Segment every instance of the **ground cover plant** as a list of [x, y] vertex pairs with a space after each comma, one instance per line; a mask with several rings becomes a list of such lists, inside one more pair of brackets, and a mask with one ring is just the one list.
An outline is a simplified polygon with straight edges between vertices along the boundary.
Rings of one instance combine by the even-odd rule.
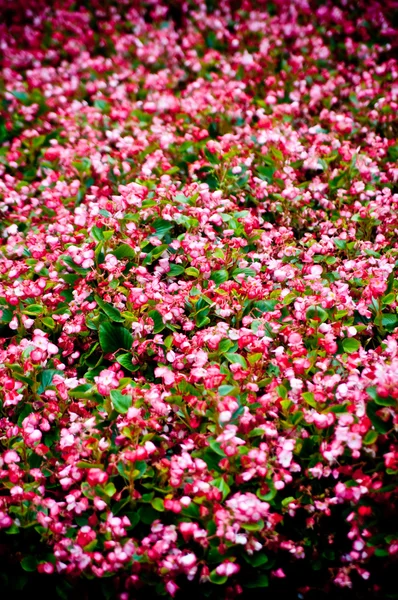
[[2, 56], [0, 137], [0, 582], [6, 598], [24, 598], [35, 589], [41, 598], [272, 598], [396, 598], [398, 454], [398, 211], [398, 64], [396, 54], [396, 2], [204, 1], [1, 1], [0, 39]]

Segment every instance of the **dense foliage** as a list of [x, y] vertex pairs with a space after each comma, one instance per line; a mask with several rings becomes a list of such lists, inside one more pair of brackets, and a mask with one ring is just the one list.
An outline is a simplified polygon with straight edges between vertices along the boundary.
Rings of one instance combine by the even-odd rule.
[[0, 256], [0, 573], [2, 589], [25, 598], [35, 584], [55, 598], [264, 598], [383, 598], [397, 598], [398, 402], [398, 63], [394, 53], [394, 1], [173, 1], [2, 1], [1, 47]]

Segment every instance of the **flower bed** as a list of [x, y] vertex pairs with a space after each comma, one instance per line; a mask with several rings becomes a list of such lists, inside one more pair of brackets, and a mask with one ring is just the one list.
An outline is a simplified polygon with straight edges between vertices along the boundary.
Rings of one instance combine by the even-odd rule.
[[11, 598], [37, 589], [53, 598], [262, 598], [267, 593], [289, 598], [397, 598], [392, 577], [397, 564], [398, 416], [398, 186], [398, 64], [394, 54], [393, 2], [198, 2], [26, 1], [14, 4], [1, 1], [5, 17], [0, 32], [3, 56], [0, 173], [0, 390], [0, 526], [1, 584]]

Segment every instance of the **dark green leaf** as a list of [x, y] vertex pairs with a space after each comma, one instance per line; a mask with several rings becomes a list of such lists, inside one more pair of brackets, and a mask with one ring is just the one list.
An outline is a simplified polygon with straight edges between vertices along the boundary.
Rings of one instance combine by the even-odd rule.
[[136, 365], [132, 363], [132, 355], [129, 353], [124, 353], [126, 354], [119, 355], [116, 359], [119, 364], [124, 368], [130, 371], [135, 371], [139, 369], [139, 365]]
[[165, 327], [162, 316], [157, 310], [150, 310], [148, 314], [153, 321], [154, 323], [153, 333], [157, 334], [161, 332]]
[[174, 225], [174, 223], [163, 219], [156, 219], [151, 226], [155, 231], [156, 236], [160, 239], [172, 229]]
[[183, 271], [185, 270], [183, 266], [175, 264], [171, 264], [170, 267], [169, 271], [167, 273], [167, 277], [172, 277], [180, 275], [185, 272]]
[[218, 285], [227, 281], [229, 277], [228, 272], [228, 271], [227, 271], [223, 269], [217, 271], [213, 271], [210, 277], [210, 279], [216, 283]]
[[4, 307], [0, 307], [0, 322], [5, 323], [10, 323], [13, 317], [13, 311], [8, 308]]
[[52, 382], [54, 375], [59, 374], [63, 374], [63, 371], [59, 370], [52, 369], [48, 369], [41, 372], [40, 379], [40, 385], [37, 391], [38, 394], [42, 394], [48, 386], [49, 387], [52, 383]]
[[274, 311], [277, 304], [278, 304], [278, 300], [276, 299], [271, 299], [269, 300], [264, 300], [258, 301], [254, 303], [254, 307], [261, 313]]
[[133, 341], [133, 336], [125, 327], [108, 322], [100, 323], [99, 332], [99, 339], [102, 350], [107, 354], [109, 353], [113, 353], [120, 349], [129, 350], [131, 349]]
[[257, 588], [268, 587], [269, 583], [269, 579], [267, 575], [266, 574], [262, 574], [258, 576], [258, 577], [251, 581], [246, 582], [245, 586], [248, 588]]
[[367, 415], [372, 423], [373, 426], [378, 433], [382, 434], [386, 434], [390, 430], [392, 426], [390, 420], [386, 422], [382, 419], [376, 414], [379, 409], [380, 411], [380, 407], [375, 401], [371, 401], [367, 403], [366, 411]]
[[220, 456], [224, 458], [225, 458], [226, 454], [225, 454], [224, 450], [222, 450], [219, 443], [215, 441], [211, 441], [209, 445], [211, 449], [214, 452]]
[[103, 300], [97, 295], [95, 295], [94, 298], [97, 303], [104, 312], [112, 321], [119, 322], [123, 322], [124, 320], [119, 310], [117, 309], [111, 304]]
[[259, 567], [268, 562], [268, 556], [262, 552], [256, 552], [255, 554], [249, 555], [245, 553], [243, 555], [244, 558], [247, 563], [254, 567]]
[[397, 314], [387, 313], [382, 313], [381, 323], [384, 328], [385, 329], [390, 332], [393, 332], [396, 327], [397, 327], [398, 323], [398, 316]]
[[28, 572], [32, 572], [36, 571], [38, 563], [37, 558], [34, 556], [30, 555], [23, 558], [21, 562], [21, 565], [24, 571]]

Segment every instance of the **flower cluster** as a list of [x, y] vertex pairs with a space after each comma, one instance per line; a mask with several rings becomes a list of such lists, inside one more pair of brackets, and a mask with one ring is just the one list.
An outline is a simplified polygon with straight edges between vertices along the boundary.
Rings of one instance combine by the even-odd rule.
[[123, 600], [152, 597], [249, 598], [265, 591], [288, 599], [324, 597], [393, 598], [398, 546], [395, 506], [398, 500], [398, 124], [398, 66], [392, 0], [294, 0], [146, 1], [0, 0], [0, 28], [2, 109], [0, 123], [0, 582], [10, 595], [36, 581], [55, 586], [50, 597], [99, 597]]

